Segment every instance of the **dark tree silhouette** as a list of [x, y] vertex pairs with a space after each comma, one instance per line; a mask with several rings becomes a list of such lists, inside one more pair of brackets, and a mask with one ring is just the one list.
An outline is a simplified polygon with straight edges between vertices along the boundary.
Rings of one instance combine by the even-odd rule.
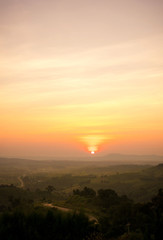
[[45, 189], [50, 193], [52, 193], [55, 189], [52, 185], [47, 185], [49, 186]]

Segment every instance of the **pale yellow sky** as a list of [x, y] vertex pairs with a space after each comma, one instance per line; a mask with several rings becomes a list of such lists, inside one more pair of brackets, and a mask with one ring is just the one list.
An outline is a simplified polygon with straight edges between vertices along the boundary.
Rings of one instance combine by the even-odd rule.
[[163, 1], [159, 0], [154, 1], [150, 0], [101, 0], [66, 0], [55, 1], [49, 0], [1, 0], [0, 5], [0, 110], [0, 156], [27, 156], [36, 157], [72, 155], [77, 156], [86, 154], [91, 149], [99, 151], [103, 154], [115, 152], [138, 154], [163, 154], [163, 43]]

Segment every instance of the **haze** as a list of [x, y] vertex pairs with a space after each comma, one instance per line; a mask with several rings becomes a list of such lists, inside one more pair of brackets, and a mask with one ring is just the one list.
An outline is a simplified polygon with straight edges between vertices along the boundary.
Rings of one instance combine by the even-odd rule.
[[93, 152], [104, 155], [112, 152], [127, 154], [152, 154], [163, 155], [163, 43], [163, 1], [159, 0], [154, 1], [150, 0], [125, 0], [121, 1], [113, 0], [82, 0], [62, 0], [58, 1], [50, 0], [0, 0], [0, 63], [1, 67], [0, 76], [0, 156], [13, 157], [36, 157], [86, 156]]

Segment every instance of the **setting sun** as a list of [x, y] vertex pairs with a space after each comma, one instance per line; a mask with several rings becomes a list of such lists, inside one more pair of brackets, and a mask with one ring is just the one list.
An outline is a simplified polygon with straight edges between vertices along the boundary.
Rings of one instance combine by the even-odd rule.
[[83, 136], [80, 137], [80, 141], [81, 141], [83, 145], [83, 142], [85, 146], [88, 151], [92, 153], [90, 154], [95, 154], [95, 151], [98, 151], [101, 145], [105, 142], [107, 142], [108, 138], [109, 137], [99, 134], [93, 134], [89, 135]]
[[1, 65], [0, 78], [0, 156], [22, 156], [38, 158], [44, 156], [83, 156], [93, 152], [110, 153], [114, 152], [140, 154], [163, 154], [163, 100], [163, 70], [162, 66], [163, 56], [161, 51], [163, 42], [162, 23], [163, 19], [162, 8], [162, 1], [130, 1], [126, 4], [122, 1], [93, 1], [53, 1], [49, 0], [43, 1], [38, 0], [32, 1], [19, 0], [15, 1], [2, 1], [0, 9], [0, 27], [1, 31], [0, 50], [0, 61]]

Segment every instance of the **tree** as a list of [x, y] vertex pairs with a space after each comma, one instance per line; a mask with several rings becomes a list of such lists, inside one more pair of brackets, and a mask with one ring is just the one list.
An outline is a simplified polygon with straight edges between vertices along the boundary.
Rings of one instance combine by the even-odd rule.
[[82, 195], [88, 197], [95, 197], [96, 195], [96, 193], [93, 189], [86, 187], [85, 186], [82, 192]]
[[100, 189], [99, 191], [98, 189], [98, 195], [99, 203], [105, 208], [107, 208], [118, 203], [120, 199], [119, 198], [117, 194], [114, 190], [108, 189], [102, 190], [104, 189]]
[[95, 197], [96, 196], [96, 192], [92, 189], [87, 187], [84, 187], [84, 189], [80, 191], [79, 189], [73, 190], [73, 194], [76, 195], [78, 195], [86, 197]]
[[49, 186], [45, 189], [50, 193], [52, 193], [55, 189], [52, 185], [47, 185]]

